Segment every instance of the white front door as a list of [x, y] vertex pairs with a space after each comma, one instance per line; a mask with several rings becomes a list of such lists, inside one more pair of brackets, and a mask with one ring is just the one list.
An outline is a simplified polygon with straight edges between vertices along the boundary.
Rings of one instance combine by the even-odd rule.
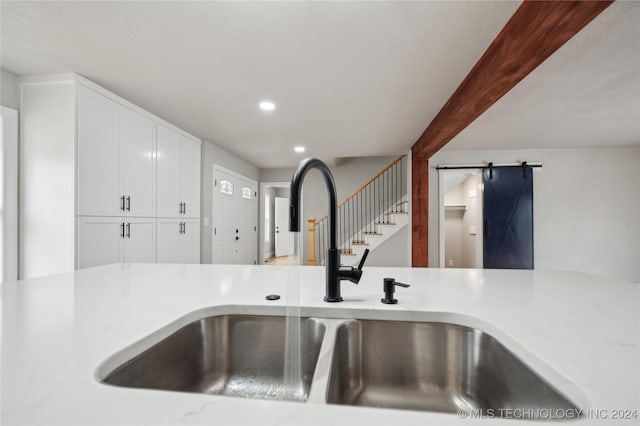
[[237, 199], [238, 187], [235, 177], [229, 174], [219, 170], [214, 170], [213, 221], [213, 226], [212, 263], [217, 264], [234, 264], [238, 263], [239, 250], [238, 245], [239, 235], [237, 209], [238, 202]]
[[257, 192], [256, 183], [248, 180], [240, 179], [240, 212], [239, 241], [241, 256], [241, 264], [256, 264], [257, 262], [257, 205]]
[[256, 253], [257, 245], [257, 231], [256, 182], [229, 171], [223, 170], [218, 166], [214, 166], [213, 223], [212, 250], [212, 264], [255, 264], [257, 257]]
[[275, 197], [275, 257], [286, 256], [290, 254], [290, 243], [292, 234], [289, 230], [289, 198]]

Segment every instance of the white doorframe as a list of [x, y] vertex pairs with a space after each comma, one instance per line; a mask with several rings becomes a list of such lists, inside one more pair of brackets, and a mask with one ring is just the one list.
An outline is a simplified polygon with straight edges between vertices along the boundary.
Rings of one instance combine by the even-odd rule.
[[266, 254], [264, 249], [265, 241], [264, 235], [265, 219], [265, 189], [268, 187], [286, 188], [290, 188], [290, 182], [285, 182], [282, 181], [278, 182], [261, 182], [259, 194], [260, 194], [259, 211], [259, 236], [258, 240], [259, 246], [259, 260], [258, 264], [264, 264], [265, 255]]
[[[439, 268], [446, 268], [445, 249], [445, 210], [444, 199], [445, 195], [444, 186], [444, 175], [448, 173], [462, 173], [462, 171], [453, 169], [451, 170], [441, 169], [437, 170], [438, 174], [438, 228], [438, 241], [439, 263]], [[481, 172], [482, 168], [476, 169], [466, 169], [467, 172], [475, 172], [473, 171]], [[482, 197], [482, 194], [478, 195]]]
[[0, 116], [2, 131], [0, 147], [0, 159], [2, 163], [0, 181], [2, 188], [1, 199], [2, 219], [0, 234], [2, 239], [0, 249], [0, 282], [18, 280], [18, 257], [19, 249], [18, 228], [19, 224], [18, 215], [18, 111], [1, 105], [0, 110]]
[[[221, 171], [219, 172], [225, 173], [245, 181], [252, 183], [258, 189], [258, 183], [257, 181], [239, 173], [214, 163], [212, 173], [212, 179], [216, 180], [216, 172]], [[213, 264], [215, 261], [214, 237], [213, 232], [214, 226], [210, 226], [212, 230], [209, 236], [211, 239], [211, 260]], [[212, 196], [212, 225], [216, 223], [216, 219], [215, 214], [216, 214], [215, 203], [215, 192]], [[261, 241], [258, 237], [259, 228], [258, 224], [254, 239], [254, 253], [258, 253], [258, 241]], [[215, 183], [212, 187], [214, 192], [217, 190]], [[257, 197], [255, 197], [253, 202], [257, 204]], [[258, 222], [258, 218], [256, 216], [256, 222]]]

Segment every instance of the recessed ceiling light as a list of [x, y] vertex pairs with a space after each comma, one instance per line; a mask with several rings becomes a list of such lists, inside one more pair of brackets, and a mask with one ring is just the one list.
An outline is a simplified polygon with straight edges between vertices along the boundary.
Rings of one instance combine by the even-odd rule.
[[297, 146], [293, 148], [296, 153], [301, 153], [305, 152], [305, 147], [303, 146]]
[[276, 107], [274, 103], [270, 101], [261, 101], [259, 105], [260, 109], [264, 111], [273, 111], [275, 108]]

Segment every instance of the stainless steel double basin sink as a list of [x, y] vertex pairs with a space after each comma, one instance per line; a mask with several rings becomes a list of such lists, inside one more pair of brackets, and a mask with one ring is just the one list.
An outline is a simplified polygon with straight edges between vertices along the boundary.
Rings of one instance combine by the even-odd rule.
[[[451, 322], [433, 321], [325, 318], [305, 316], [291, 329], [299, 331], [299, 344], [287, 338], [287, 320], [285, 316], [243, 313], [203, 313], [197, 319], [179, 321], [162, 329], [143, 341], [120, 352], [97, 370], [98, 379], [107, 384], [126, 387], [192, 392], [260, 399], [295, 400], [319, 403], [456, 413], [460, 410], [495, 414], [510, 409], [544, 409], [548, 412], [578, 410], [575, 404], [498, 340], [480, 329]], [[286, 347], [293, 347], [294, 358], [299, 360], [292, 371]]]

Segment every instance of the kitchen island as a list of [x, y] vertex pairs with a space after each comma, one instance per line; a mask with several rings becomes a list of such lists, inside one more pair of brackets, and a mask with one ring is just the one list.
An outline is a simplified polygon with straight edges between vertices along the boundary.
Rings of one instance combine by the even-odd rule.
[[[181, 318], [225, 310], [239, 313], [286, 312], [288, 283], [295, 282], [300, 294], [290, 298], [300, 307], [302, 315], [335, 318], [365, 318], [452, 322], [480, 329], [496, 338], [583, 411], [578, 423], [637, 424], [640, 407], [640, 286], [573, 272], [395, 268], [366, 267], [360, 285], [342, 284], [343, 303], [324, 303], [324, 267], [138, 264], [117, 264], [2, 285], [2, 352], [0, 424], [25, 424], [361, 424], [508, 424], [514, 420], [484, 418], [474, 419], [455, 414], [326, 404], [315, 397], [306, 402], [259, 400], [193, 393], [127, 388], [99, 383], [100, 370], [126, 356], [126, 349], [144, 345], [150, 335]], [[397, 305], [381, 304], [384, 277], [411, 284], [410, 288], [397, 289]], [[269, 301], [264, 298], [270, 294], [281, 294], [280, 300]], [[328, 363], [327, 356], [320, 356], [320, 362]], [[532, 421], [523, 424], [548, 423]]]

